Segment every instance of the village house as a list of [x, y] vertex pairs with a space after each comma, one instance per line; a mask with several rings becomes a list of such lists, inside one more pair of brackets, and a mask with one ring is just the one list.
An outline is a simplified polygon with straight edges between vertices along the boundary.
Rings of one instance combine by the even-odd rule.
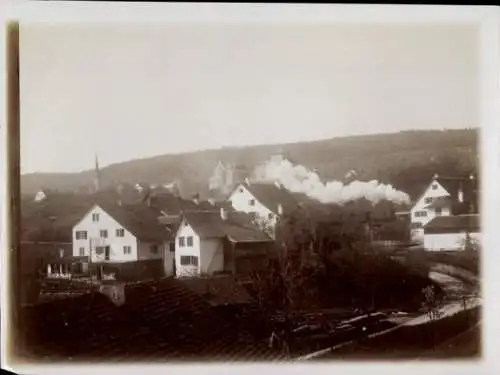
[[249, 269], [262, 268], [267, 261], [273, 244], [273, 240], [252, 223], [252, 218], [245, 214], [229, 211], [221, 207], [220, 212], [208, 211], [199, 211], [185, 212], [176, 234], [175, 249], [175, 273], [177, 277], [187, 277], [213, 275], [219, 273], [229, 273], [235, 275], [245, 275]]
[[432, 220], [436, 217], [457, 215], [468, 213], [477, 212], [477, 182], [472, 174], [469, 179], [459, 178], [443, 177], [435, 175], [428, 187], [412, 207], [410, 212], [411, 218], [412, 239], [419, 241], [423, 241], [424, 231], [424, 227]]
[[90, 257], [89, 263], [96, 264], [107, 264], [122, 265], [151, 260], [163, 261], [163, 268], [167, 276], [173, 274], [172, 262], [173, 256], [169, 245], [171, 233], [166, 227], [159, 222], [157, 213], [146, 206], [138, 204], [132, 205], [125, 205], [109, 204], [104, 206], [95, 204], [73, 228], [73, 256], [81, 256]]
[[449, 251], [464, 250], [469, 246], [473, 246], [479, 244], [481, 239], [480, 230], [480, 218], [478, 214], [463, 214], [465, 215], [445, 216], [434, 217], [424, 228], [424, 246], [426, 250], [433, 251]]
[[273, 184], [271, 183], [257, 183], [251, 182], [247, 179], [245, 182], [238, 185], [229, 196], [227, 200], [236, 211], [248, 213], [258, 222], [266, 228], [271, 236], [274, 236], [274, 230], [279, 218], [294, 211], [299, 208], [299, 203], [292, 193], [277, 182]]

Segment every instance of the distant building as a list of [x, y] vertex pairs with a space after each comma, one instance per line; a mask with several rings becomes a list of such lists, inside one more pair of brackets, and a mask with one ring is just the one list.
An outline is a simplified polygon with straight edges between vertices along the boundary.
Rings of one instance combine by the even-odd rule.
[[454, 250], [465, 250], [467, 241], [471, 241], [479, 244], [481, 239], [480, 228], [480, 217], [476, 214], [464, 214], [466, 215], [446, 216], [434, 217], [424, 228], [424, 245], [425, 249], [431, 251]]
[[279, 218], [285, 214], [292, 212], [299, 207], [299, 203], [292, 193], [278, 183], [273, 184], [257, 183], [247, 181], [238, 185], [229, 196], [227, 200], [236, 211], [244, 212], [252, 215], [255, 220], [269, 227], [273, 231]]
[[177, 277], [191, 277], [203, 275], [211, 275], [222, 272], [238, 275], [244, 275], [249, 268], [262, 268], [268, 257], [272, 239], [257, 228], [248, 216], [233, 212], [229, 212], [221, 207], [220, 212], [208, 211], [185, 212], [176, 234], [175, 249], [175, 265]]
[[144, 205], [121, 205], [111, 204], [106, 206], [94, 205], [73, 228], [73, 256], [85, 256], [90, 257], [90, 263], [122, 263], [120, 264], [145, 260], [164, 260], [164, 268], [167, 275], [173, 273], [173, 255], [170, 250], [169, 242], [171, 234], [165, 226], [161, 224], [155, 211]]
[[235, 185], [243, 181], [249, 176], [248, 172], [244, 166], [239, 164], [237, 165], [230, 163], [226, 164], [219, 160], [217, 166], [216, 166], [212, 175], [209, 179], [209, 190], [212, 196], [217, 194], [218, 195], [223, 195], [227, 196], [231, 192]]
[[37, 192], [34, 198], [35, 203], [36, 202], [40, 202], [46, 199], [47, 197], [47, 193], [46, 191], [42, 189]]
[[436, 174], [428, 187], [411, 209], [410, 213], [411, 217], [412, 237], [416, 240], [422, 241], [423, 239], [425, 225], [431, 221], [435, 217], [455, 215], [469, 213], [477, 213], [477, 204], [478, 200], [477, 193], [477, 183], [472, 175], [469, 179], [459, 178], [441, 177]]

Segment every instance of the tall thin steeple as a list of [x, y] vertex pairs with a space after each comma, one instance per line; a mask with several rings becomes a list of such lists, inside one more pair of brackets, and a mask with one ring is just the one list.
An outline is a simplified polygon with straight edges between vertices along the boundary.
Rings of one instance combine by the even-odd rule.
[[95, 154], [95, 162], [94, 181], [94, 188], [95, 192], [99, 191], [101, 186], [100, 185], [100, 174], [99, 163], [97, 154]]

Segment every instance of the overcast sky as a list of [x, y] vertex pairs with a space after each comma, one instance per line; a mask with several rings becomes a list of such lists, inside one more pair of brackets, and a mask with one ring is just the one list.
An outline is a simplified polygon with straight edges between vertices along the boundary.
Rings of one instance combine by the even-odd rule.
[[21, 172], [70, 172], [92, 168], [96, 152], [102, 165], [161, 154], [227, 146], [301, 141], [367, 133], [392, 132], [410, 129], [462, 128], [479, 126], [479, 75], [477, 35], [472, 27], [443, 25], [400, 26], [281, 25], [233, 25], [107, 26], [47, 26], [22, 24], [20, 36], [21, 76]]

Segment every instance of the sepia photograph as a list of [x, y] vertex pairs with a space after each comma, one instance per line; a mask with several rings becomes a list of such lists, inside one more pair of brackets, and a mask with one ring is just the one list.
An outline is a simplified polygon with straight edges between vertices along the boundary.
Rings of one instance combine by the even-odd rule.
[[314, 364], [341, 361], [480, 361], [482, 357], [483, 306], [481, 261], [484, 244], [482, 212], [483, 183], [481, 137], [484, 106], [481, 102], [481, 24], [470, 22], [247, 22], [20, 22], [7, 29], [9, 79], [18, 74], [8, 91], [10, 197], [10, 287], [16, 322], [9, 356], [30, 364], [255, 362]]

